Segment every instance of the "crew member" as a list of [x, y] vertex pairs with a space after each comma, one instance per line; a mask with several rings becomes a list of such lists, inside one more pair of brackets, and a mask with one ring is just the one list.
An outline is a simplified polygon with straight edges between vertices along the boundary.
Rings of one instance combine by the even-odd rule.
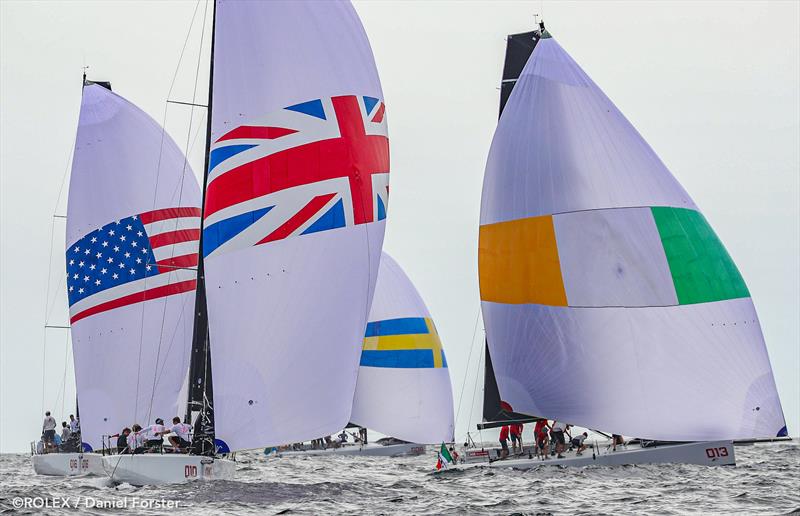
[[63, 423], [62, 421], [61, 439], [62, 443], [66, 443], [69, 438], [71, 434], [70, 428], [68, 426], [66, 421], [64, 421]]
[[543, 460], [548, 458], [548, 452], [549, 440], [548, 427], [545, 420], [542, 421], [545, 423], [540, 426], [538, 425], [541, 421], [537, 422], [537, 426], [539, 426], [539, 431], [536, 434], [536, 442], [538, 453]]
[[54, 441], [55, 435], [56, 421], [51, 415], [50, 411], [45, 412], [45, 417], [43, 421], [42, 434], [45, 445], [52, 445]]
[[70, 415], [70, 420], [69, 425], [71, 434], [72, 433], [78, 433], [80, 430], [79, 422], [75, 417], [74, 415]]
[[510, 433], [510, 437], [512, 444], [512, 448], [515, 454], [517, 453], [517, 446], [519, 442], [519, 452], [521, 453], [523, 450], [522, 436], [523, 428], [523, 424], [513, 424], [509, 426]]
[[143, 432], [146, 438], [145, 447], [147, 449], [154, 452], [160, 451], [161, 447], [163, 444], [163, 436], [166, 432], [166, 428], [163, 423], [163, 419], [157, 417], [154, 424], [146, 428]]
[[564, 458], [562, 454], [564, 450], [565, 446], [565, 438], [564, 433], [566, 428], [566, 424], [562, 422], [558, 421], [554, 421], [551, 431], [551, 437], [555, 443], [555, 451], [557, 455], [557, 458]]
[[510, 431], [509, 426], [505, 425], [501, 427], [499, 439], [501, 446], [501, 459], [505, 459], [509, 455], [509, 451], [507, 443], [509, 436]]
[[588, 432], [584, 432], [578, 436], [572, 438], [571, 441], [572, 446], [576, 448], [576, 455], [582, 455], [582, 453], [587, 447], [585, 441], [588, 436]]
[[127, 446], [129, 453], [138, 454], [144, 453], [145, 449], [143, 445], [144, 441], [144, 432], [142, 432], [142, 427], [138, 424], [134, 424], [131, 429], [131, 433], [127, 436]]
[[127, 454], [132, 453], [128, 446], [128, 437], [131, 433], [131, 429], [126, 427], [122, 431], [118, 436], [116, 445], [117, 449], [117, 453], [122, 454]]
[[182, 422], [178, 416], [174, 416], [172, 420], [173, 425], [170, 429], [166, 431], [164, 435], [173, 434], [169, 436], [168, 440], [179, 452], [189, 448], [191, 444], [190, 439], [191, 426]]

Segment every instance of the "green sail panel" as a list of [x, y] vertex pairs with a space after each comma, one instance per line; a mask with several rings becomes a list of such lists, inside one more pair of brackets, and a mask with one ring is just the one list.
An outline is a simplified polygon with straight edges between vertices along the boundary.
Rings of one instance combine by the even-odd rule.
[[701, 213], [690, 209], [666, 207], [651, 207], [652, 212], [665, 252], [679, 303], [683, 305], [749, 297], [750, 293], [738, 269], [722, 243]]

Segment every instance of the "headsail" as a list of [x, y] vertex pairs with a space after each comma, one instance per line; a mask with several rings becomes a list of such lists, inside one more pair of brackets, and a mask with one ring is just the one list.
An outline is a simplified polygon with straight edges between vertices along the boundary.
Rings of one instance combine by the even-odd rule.
[[377, 283], [365, 335], [351, 420], [355, 423], [410, 442], [423, 443], [453, 442], [454, 428], [452, 390], [444, 349], [427, 307], [412, 283], [398, 264], [385, 251], [381, 259]]
[[785, 431], [785, 423], [758, 319], [748, 290], [729, 254], [686, 192], [624, 116], [561, 47], [544, 32], [513, 91], [497, 127], [487, 165], [482, 198], [479, 259], [482, 306], [494, 368], [502, 397], [519, 411], [628, 435], [667, 440], [693, 440], [768, 437]]
[[180, 413], [178, 397], [186, 378], [191, 336], [200, 218], [200, 192], [197, 181], [177, 145], [150, 116], [101, 85], [88, 83], [84, 88], [70, 183], [66, 237], [67, 283], [76, 378], [83, 440], [96, 448], [104, 434], [112, 434], [135, 422], [143, 424], [158, 416], [166, 419]]
[[231, 2], [219, 0], [216, 7], [211, 148], [205, 203], [203, 245], [213, 375], [216, 436], [234, 450], [310, 439], [336, 432], [349, 422], [363, 334], [376, 280], [386, 217], [389, 163], [387, 127], [382, 91], [368, 39], [351, 4], [342, 2]]

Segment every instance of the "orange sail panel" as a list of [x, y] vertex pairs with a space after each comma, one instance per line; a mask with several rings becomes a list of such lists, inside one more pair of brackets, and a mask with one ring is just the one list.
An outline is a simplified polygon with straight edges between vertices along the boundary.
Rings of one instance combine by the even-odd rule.
[[559, 306], [567, 306], [567, 300], [560, 266], [552, 215], [546, 215], [484, 225], [480, 226], [479, 241], [479, 272], [481, 300], [511, 304], [523, 304], [530, 303]]

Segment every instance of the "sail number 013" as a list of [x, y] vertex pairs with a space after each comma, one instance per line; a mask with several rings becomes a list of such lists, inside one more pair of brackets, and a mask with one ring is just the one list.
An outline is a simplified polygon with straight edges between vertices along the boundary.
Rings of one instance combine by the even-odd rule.
[[728, 451], [726, 447], [717, 447], [715, 448], [707, 448], [705, 451], [708, 458], [712, 459], [726, 457], [728, 456]]

